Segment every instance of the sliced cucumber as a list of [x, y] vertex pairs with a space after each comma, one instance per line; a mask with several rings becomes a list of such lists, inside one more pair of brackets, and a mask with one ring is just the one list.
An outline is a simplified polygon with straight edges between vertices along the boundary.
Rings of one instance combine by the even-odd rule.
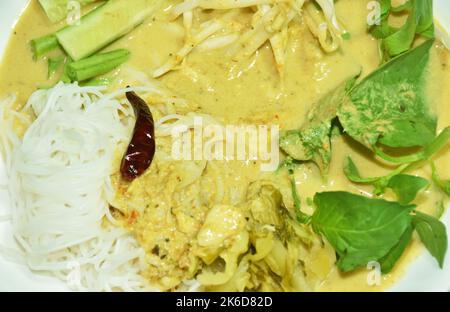
[[[47, 16], [51, 22], [55, 23], [60, 21], [67, 17], [69, 8], [69, 2], [72, 0], [38, 0], [44, 10]], [[82, 6], [99, 0], [78, 0], [78, 3]]]
[[91, 55], [127, 33], [140, 24], [155, 11], [162, 2], [162, 0], [109, 0], [109, 1], [82, 17], [80, 21], [79, 25], [73, 25], [60, 30], [56, 34], [60, 44], [72, 59], [76, 61]]

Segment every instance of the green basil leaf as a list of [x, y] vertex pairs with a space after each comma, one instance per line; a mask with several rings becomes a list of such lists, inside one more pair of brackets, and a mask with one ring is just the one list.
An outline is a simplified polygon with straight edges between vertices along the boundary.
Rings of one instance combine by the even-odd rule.
[[349, 97], [338, 107], [338, 117], [346, 133], [359, 142], [372, 149], [378, 142], [390, 147], [399, 148], [426, 146], [432, 142], [436, 134], [437, 119], [432, 113], [426, 97], [425, 82], [430, 52], [433, 42], [430, 40], [384, 65], [368, 76], [349, 92]]
[[406, 230], [401, 237], [398, 243], [390, 250], [388, 254], [379, 260], [381, 266], [381, 270], [383, 274], [388, 274], [394, 267], [397, 262], [404, 252], [406, 248], [410, 242], [412, 237], [413, 229], [411, 224]]
[[378, 260], [386, 256], [393, 247], [397, 245], [406, 229], [411, 225], [411, 218], [410, 213], [416, 205], [404, 205], [379, 199], [373, 199], [345, 192], [326, 192], [316, 194], [314, 198], [316, 209], [313, 215], [311, 224], [315, 232], [324, 236], [335, 249], [339, 257], [337, 265], [340, 270], [347, 272], [359, 267], [366, 266], [368, 262]]
[[413, 225], [419, 236], [422, 242], [430, 253], [438, 262], [440, 267], [443, 267], [444, 260], [448, 245], [448, 240], [445, 225], [439, 220], [433, 217], [417, 211], [413, 219]]
[[366, 183], [370, 184], [380, 179], [378, 178], [365, 178], [361, 177], [361, 176], [358, 169], [354, 163], [351, 157], [347, 157], [346, 159], [346, 163], [344, 165], [344, 172], [347, 178], [351, 181], [357, 183]]
[[429, 182], [427, 180], [420, 177], [403, 174], [400, 173], [407, 167], [401, 166], [387, 176], [370, 178], [362, 178], [358, 169], [350, 157], [348, 157], [344, 166], [344, 172], [347, 178], [351, 181], [357, 183], [369, 184], [375, 187], [374, 193], [377, 195], [383, 194], [386, 188], [391, 188], [397, 196], [398, 201], [402, 204], [407, 204], [414, 200], [419, 192], [429, 186]]
[[387, 186], [393, 190], [397, 197], [398, 201], [402, 204], [407, 204], [413, 201], [416, 197], [418, 193], [428, 187], [430, 183], [426, 179], [416, 176], [400, 174], [391, 178]]
[[[280, 145], [282, 150], [294, 159], [301, 161], [314, 161], [324, 174], [327, 171], [331, 160], [331, 144], [330, 137], [334, 121], [339, 122], [344, 133], [368, 148], [374, 150], [379, 157], [395, 163], [412, 163], [428, 158], [445, 145], [450, 137], [450, 128], [445, 130], [436, 138], [437, 119], [430, 108], [430, 104], [426, 97], [426, 87], [425, 83], [428, 67], [430, 51], [434, 41], [429, 40], [416, 48], [392, 60], [372, 73], [355, 86], [355, 78], [349, 80], [327, 95], [311, 109], [304, 124], [299, 129], [286, 132], [281, 136]], [[394, 157], [386, 154], [377, 146], [380, 144], [394, 148], [424, 147], [421, 151], [412, 155]], [[378, 189], [382, 191], [387, 180], [383, 180]], [[349, 164], [347, 173], [355, 173]], [[357, 175], [350, 175], [355, 180], [360, 180]]]

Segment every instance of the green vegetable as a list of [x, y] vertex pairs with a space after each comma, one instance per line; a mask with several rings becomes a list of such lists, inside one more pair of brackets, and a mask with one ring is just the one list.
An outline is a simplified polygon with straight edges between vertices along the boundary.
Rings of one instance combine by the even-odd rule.
[[60, 44], [73, 60], [78, 61], [93, 54], [132, 30], [141, 23], [155, 11], [161, 2], [161, 0], [129, 0], [125, 1], [119, 0], [110, 0], [82, 17], [79, 25], [75, 25], [69, 26], [58, 31], [56, 35]]
[[296, 217], [298, 222], [302, 224], [307, 224], [311, 221], [311, 217], [301, 211], [301, 202], [296, 186], [295, 178], [292, 177], [291, 181], [291, 185], [292, 195], [294, 202]]
[[398, 201], [402, 204], [407, 204], [414, 200], [419, 192], [429, 186], [429, 182], [425, 179], [420, 177], [403, 174], [400, 174], [408, 167], [404, 166], [401, 166], [386, 176], [381, 177], [365, 178], [361, 177], [358, 169], [351, 158], [352, 157], [348, 157], [344, 166], [344, 172], [349, 180], [356, 183], [369, 184], [375, 187], [374, 193], [377, 195], [383, 194], [386, 188], [391, 188], [397, 196]]
[[443, 191], [449, 196], [450, 196], [450, 180], [442, 180], [438, 174], [437, 171], [436, 167], [434, 163], [432, 163], [432, 178], [435, 184]]
[[381, 268], [381, 273], [385, 274], [389, 273], [393, 268], [406, 249], [406, 248], [411, 240], [413, 231], [413, 227], [411, 224], [405, 231], [401, 237], [398, 243], [390, 250], [388, 254], [381, 258], [379, 261]]
[[314, 198], [316, 209], [311, 223], [315, 232], [324, 236], [335, 249], [339, 257], [337, 265], [340, 270], [347, 272], [366, 265], [371, 261], [376, 261], [383, 258], [398, 244], [406, 230], [411, 226], [411, 213], [416, 205], [404, 205], [379, 199], [372, 199], [344, 192], [317, 193]]
[[52, 79], [54, 75], [56, 72], [64, 62], [65, 60], [65, 56], [63, 55], [52, 58], [49, 58], [48, 61], [48, 79]]
[[388, 187], [392, 189], [397, 196], [398, 200], [401, 204], [407, 204], [413, 201], [416, 197], [418, 193], [428, 187], [430, 183], [426, 179], [416, 176], [407, 175], [403, 174], [398, 174], [400, 175], [396, 175], [389, 180]]
[[318, 234], [323, 235], [334, 248], [338, 256], [337, 266], [341, 271], [348, 272], [360, 267], [364, 267], [371, 261], [379, 261], [383, 273], [389, 273], [403, 253], [411, 240], [413, 230], [416, 230], [427, 249], [437, 260], [442, 268], [447, 248], [447, 237], [445, 225], [437, 219], [415, 210], [416, 205], [405, 205], [380, 199], [373, 199], [345, 192], [326, 192], [316, 194], [314, 198], [316, 209], [311, 220], [312, 229]]
[[448, 141], [450, 138], [450, 127], [447, 127], [427, 146], [420, 151], [414, 154], [399, 157], [391, 156], [385, 153], [377, 147], [373, 147], [377, 155], [385, 160], [389, 161], [389, 162], [401, 164], [417, 162], [429, 159], [432, 155], [438, 152], [447, 145]]
[[442, 200], [436, 203], [436, 212], [435, 214], [438, 219], [442, 218], [442, 217], [444, 214], [445, 210], [444, 201]]
[[[381, 21], [380, 25], [375, 25], [370, 28], [371, 34], [376, 38], [381, 40], [380, 45], [383, 60], [387, 60], [409, 50], [412, 46], [417, 35], [420, 35], [426, 38], [434, 38], [433, 9], [433, 0], [410, 0], [398, 7], [392, 7], [391, 0], [381, 0]], [[394, 28], [389, 25], [389, 18], [391, 14], [403, 14], [408, 12], [408, 17], [404, 25], [399, 28]]]
[[277, 169], [277, 172], [279, 172], [283, 169], [287, 169], [290, 174], [292, 174], [295, 170], [301, 163], [301, 162], [291, 158], [292, 157], [288, 157], [280, 163]]
[[328, 170], [331, 159], [331, 146], [330, 137], [332, 129], [333, 121], [336, 117], [339, 105], [344, 101], [347, 96], [348, 92], [355, 84], [356, 78], [352, 78], [347, 82], [343, 83], [334, 90], [328, 94], [312, 108], [308, 115], [306, 120], [301, 129], [286, 132], [280, 139], [280, 147], [292, 158], [298, 160], [307, 161], [311, 160], [316, 163], [323, 172]]
[[104, 77], [100, 77], [98, 78], [94, 78], [80, 83], [80, 86], [107, 86], [111, 84], [113, 82], [114, 78]]
[[[67, 17], [68, 13], [69, 5], [70, 0], [38, 0], [51, 22], [55, 23], [60, 21]], [[78, 3], [82, 6], [96, 1], [98, 0], [77, 0]]]
[[426, 91], [425, 81], [427, 72], [430, 50], [433, 44], [431, 40], [387, 63], [368, 76], [350, 91], [348, 98], [340, 106], [338, 112], [339, 119], [346, 133], [359, 142], [372, 149], [379, 143], [390, 147], [401, 148], [425, 146], [431, 143], [435, 136], [437, 123], [436, 117], [430, 110], [430, 106], [425, 95]]
[[351, 34], [348, 32], [344, 32], [342, 35], [342, 39], [346, 40], [350, 40], [351, 38]]
[[57, 40], [56, 36], [52, 35], [49, 35], [35, 39], [31, 41], [31, 46], [33, 54], [34, 59], [36, 60], [40, 58], [49, 52], [58, 48], [59, 46], [58, 40]]
[[422, 242], [431, 254], [438, 262], [440, 267], [443, 267], [444, 260], [447, 249], [448, 243], [447, 235], [445, 225], [440, 221], [428, 215], [416, 211], [416, 214], [413, 218], [413, 224]]
[[400, 173], [403, 168], [400, 168], [386, 176], [380, 177], [363, 178], [360, 174], [358, 169], [351, 158], [352, 157], [347, 157], [346, 162], [344, 166], [344, 172], [347, 178], [351, 181], [355, 183], [368, 184], [373, 185], [375, 188], [374, 192], [377, 196], [383, 194], [385, 190], [388, 185], [391, 178], [397, 174]]
[[72, 63], [68, 65], [68, 71], [67, 71], [69, 78], [73, 81], [84, 81], [91, 78], [104, 74], [112, 70], [128, 60], [130, 56], [130, 51], [123, 49], [95, 55], [85, 59], [78, 61]]
[[[450, 128], [445, 130], [436, 138], [436, 116], [431, 112], [429, 104], [425, 95], [426, 91], [425, 83], [430, 52], [433, 42], [430, 40], [410, 51], [392, 60], [355, 85], [355, 78], [351, 79], [326, 96], [314, 106], [308, 115], [308, 119], [299, 130], [294, 130], [284, 133], [280, 140], [280, 146], [290, 157], [302, 161], [314, 161], [323, 172], [327, 170], [331, 157], [330, 135], [333, 119], [338, 118], [345, 133], [368, 148], [375, 151], [381, 158], [398, 163], [409, 163], [419, 161], [429, 157], [445, 145], [450, 137]], [[415, 154], [402, 157], [391, 157], [380, 150], [379, 144], [393, 148], [424, 147], [421, 151]]]
[[66, 60], [62, 76], [61, 76], [60, 80], [65, 83], [70, 83], [72, 82], [71, 78], [70, 78], [68, 73], [70, 64], [74, 62], [73, 61], [70, 57], [67, 57]]

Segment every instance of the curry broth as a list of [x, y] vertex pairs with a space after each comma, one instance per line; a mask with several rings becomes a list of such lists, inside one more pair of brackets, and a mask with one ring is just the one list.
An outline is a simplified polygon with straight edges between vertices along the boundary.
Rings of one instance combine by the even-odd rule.
[[[341, 50], [331, 54], [324, 53], [305, 26], [296, 26], [291, 28], [284, 81], [279, 79], [269, 45], [265, 46], [251, 59], [238, 64], [224, 59], [224, 50], [193, 53], [187, 61], [188, 66], [163, 76], [160, 81], [189, 102], [192, 110], [211, 115], [224, 123], [241, 124], [279, 124], [282, 130], [295, 128], [302, 124], [306, 114], [313, 103], [344, 80], [361, 71], [364, 77], [379, 66], [378, 43], [366, 32], [367, 0], [339, 0], [336, 5], [338, 16], [351, 34], [351, 39], [344, 41]], [[55, 81], [47, 81], [47, 58], [34, 62], [28, 43], [31, 39], [50, 33], [62, 26], [50, 24], [36, 0], [31, 0], [15, 27], [0, 67], [0, 96], [12, 93], [18, 94], [17, 108], [22, 107], [32, 92], [39, 88], [49, 86]], [[302, 198], [312, 197], [319, 191], [342, 190], [369, 195], [371, 188], [349, 183], [343, 172], [343, 165], [346, 156], [350, 155], [363, 173], [368, 173], [372, 176], [384, 175], [393, 168], [375, 160], [365, 149], [344, 135], [333, 139], [333, 156], [328, 182], [323, 180], [317, 168], [311, 164], [303, 166], [296, 171], [297, 190]], [[131, 51], [132, 57], [127, 65], [149, 74], [183, 45], [183, 28], [179, 22], [169, 22], [164, 10], [129, 35], [115, 43], [111, 48], [124, 47]], [[366, 281], [368, 272], [365, 268], [349, 274], [341, 274], [334, 268], [319, 289], [323, 291], [374, 291], [387, 289], [400, 279], [409, 264], [424, 249], [415, 236], [412, 242], [392, 273], [384, 276], [381, 286], [369, 286]], [[449, 54], [439, 43], [433, 50], [429, 83], [430, 96], [434, 101], [439, 119], [439, 130], [450, 124], [450, 113], [448, 105], [450, 90], [441, 86], [450, 85]], [[253, 164], [235, 163], [229, 166], [232, 175], [225, 179], [226, 187], [243, 187], [257, 179], [268, 178], [268, 174], [259, 173], [259, 166]], [[442, 200], [442, 196], [433, 186], [418, 197], [419, 208], [433, 215], [436, 211], [436, 203]], [[438, 168], [450, 168], [450, 148], [448, 147], [435, 158]], [[114, 87], [126, 84], [119, 69], [113, 75], [117, 78]], [[426, 167], [413, 173], [430, 178], [430, 168]], [[442, 174], [443, 178], [450, 178], [450, 172], [446, 169]], [[392, 198], [392, 194], [385, 194], [386, 199]], [[243, 13], [241, 19], [249, 18]], [[145, 238], [141, 237], [141, 242], [145, 244]]]

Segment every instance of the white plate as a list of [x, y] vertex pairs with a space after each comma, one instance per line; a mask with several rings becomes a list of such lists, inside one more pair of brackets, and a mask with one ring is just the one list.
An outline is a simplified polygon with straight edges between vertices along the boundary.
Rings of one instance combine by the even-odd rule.
[[[450, 255], [447, 255], [443, 271], [437, 267], [436, 262], [428, 253], [425, 252], [409, 266], [407, 274], [390, 290], [395, 291], [450, 291]], [[26, 266], [17, 265], [7, 261], [0, 257], [0, 291], [63, 291], [67, 290], [66, 286], [60, 281], [49, 277], [45, 277], [31, 273]], [[11, 30], [16, 20], [25, 6], [28, 0], [2, 0], [0, 3], [0, 57], [3, 52], [5, 47]], [[450, 49], [450, 38], [443, 29], [447, 29], [450, 33], [450, 1], [446, 0], [435, 0], [435, 16], [438, 20], [442, 28], [437, 31], [438, 34]], [[8, 194], [0, 189], [0, 216], [4, 215], [8, 208]], [[0, 225], [0, 244], [10, 239], [10, 231], [9, 227], [5, 222]], [[0, 185], [7, 183], [4, 172], [4, 166], [0, 162]], [[450, 229], [450, 213], [447, 213], [444, 219], [448, 230]]]

